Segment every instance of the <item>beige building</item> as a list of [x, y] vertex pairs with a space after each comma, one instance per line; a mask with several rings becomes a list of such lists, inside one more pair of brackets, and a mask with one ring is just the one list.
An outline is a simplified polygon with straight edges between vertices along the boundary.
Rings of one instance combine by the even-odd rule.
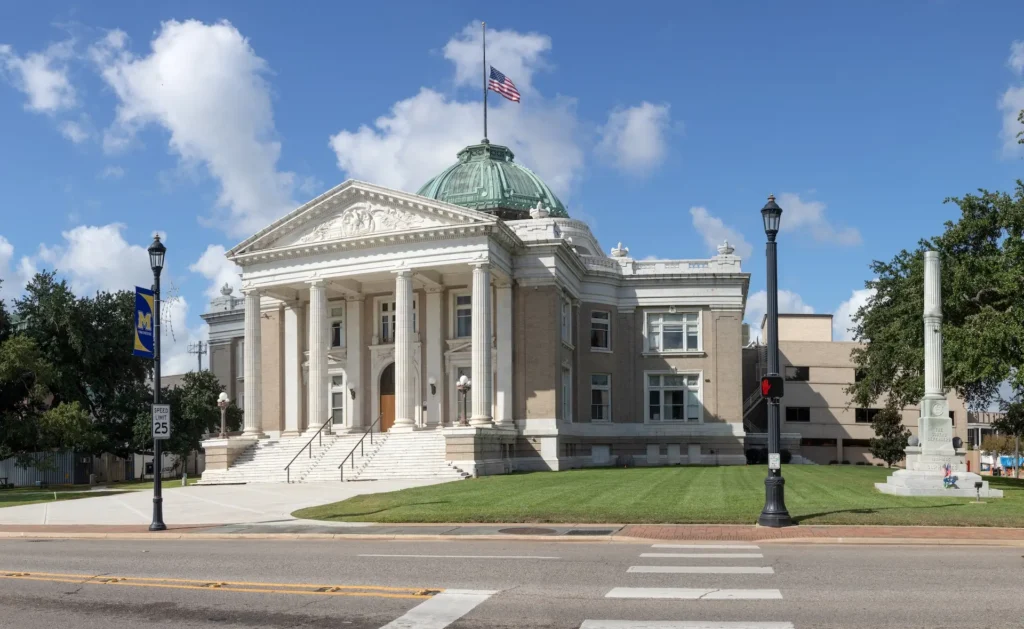
[[[492, 474], [514, 469], [550, 469], [611, 464], [630, 456], [635, 464], [743, 463], [741, 323], [750, 278], [727, 242], [712, 259], [636, 260], [620, 244], [607, 255], [585, 223], [570, 218], [564, 206], [539, 178], [515, 162], [509, 148], [484, 143], [463, 149], [457, 163], [411, 194], [356, 181], [346, 182], [293, 211], [233, 248], [227, 257], [242, 267], [242, 339], [219, 330], [218, 321], [237, 326], [230, 293], [205, 317], [211, 328], [211, 367], [220, 378], [244, 385], [245, 435], [206, 443], [211, 478], [228, 479], [237, 457], [252, 467], [263, 451], [289, 452], [330, 432], [330, 450], [340, 452], [333, 441], [377, 429], [386, 434], [382, 452], [403, 445], [394, 457], [408, 463], [442, 441], [446, 464], [466, 474]], [[316, 478], [326, 463], [310, 463], [299, 478]], [[463, 377], [470, 381], [465, 400], [456, 385]], [[243, 365], [235, 370], [239, 347]]]
[[[847, 461], [851, 464], [862, 462], [876, 464], [882, 462], [870, 454], [869, 440], [875, 435], [870, 422], [884, 401], [872, 408], [855, 408], [845, 389], [855, 382], [856, 372], [850, 355], [857, 343], [832, 340], [832, 314], [779, 314], [780, 365], [786, 381], [781, 410], [783, 445], [811, 462], [822, 464]], [[758, 393], [759, 380], [766, 370], [766, 349], [761, 343], [744, 347], [745, 422], [749, 441], [757, 442], [756, 434], [765, 432], [765, 406]], [[967, 413], [963, 401], [954, 394], [948, 396], [955, 435], [967, 442]], [[903, 408], [903, 422], [916, 436], [920, 409], [916, 406]], [[766, 338], [766, 319], [762, 319], [761, 339]]]

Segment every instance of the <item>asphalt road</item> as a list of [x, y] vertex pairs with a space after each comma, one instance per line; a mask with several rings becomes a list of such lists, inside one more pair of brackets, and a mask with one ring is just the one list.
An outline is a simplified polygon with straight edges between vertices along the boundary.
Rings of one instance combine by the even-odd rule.
[[304, 541], [238, 540], [224, 541], [0, 540], [0, 627], [64, 627], [108, 629], [115, 626], [179, 629], [187, 627], [345, 627], [355, 629], [527, 628], [604, 629], [749, 628], [753, 629], [816, 628], [1021, 628], [1024, 624], [1024, 548], [741, 544], [745, 547], [664, 548], [646, 544], [496, 542]]

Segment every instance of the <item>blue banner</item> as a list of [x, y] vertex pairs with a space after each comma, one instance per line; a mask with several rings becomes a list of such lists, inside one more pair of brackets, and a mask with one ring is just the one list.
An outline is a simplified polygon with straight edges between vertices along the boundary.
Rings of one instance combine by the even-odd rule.
[[134, 347], [133, 354], [138, 357], [154, 359], [154, 308], [155, 296], [152, 290], [136, 287], [135, 292], [134, 323], [135, 330], [134, 335]]

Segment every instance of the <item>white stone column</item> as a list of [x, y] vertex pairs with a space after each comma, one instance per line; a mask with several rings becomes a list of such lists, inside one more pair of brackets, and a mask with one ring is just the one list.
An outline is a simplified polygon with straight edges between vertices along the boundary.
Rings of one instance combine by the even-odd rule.
[[301, 431], [301, 423], [303, 407], [302, 400], [302, 375], [301, 371], [302, 353], [302, 335], [305, 312], [303, 305], [295, 303], [289, 303], [284, 309], [284, 416], [285, 420], [284, 435], [298, 435]]
[[491, 292], [489, 264], [484, 262], [474, 264], [472, 291], [472, 409], [470, 425], [482, 427], [492, 426], [492, 381], [493, 375], [491, 351]]
[[363, 296], [346, 299], [347, 304], [345, 317], [346, 333], [346, 353], [347, 357], [346, 372], [348, 387], [357, 393], [353, 400], [349, 394], [350, 406], [350, 412], [348, 425], [353, 428], [359, 428], [363, 426], [363, 403], [366, 393], [361, 387], [362, 383], [362, 359], [363, 340], [362, 329], [363, 307]]
[[395, 337], [395, 428], [411, 430], [415, 425], [415, 415], [414, 402], [416, 398], [413, 389], [412, 355], [413, 345], [413, 305], [412, 274], [410, 270], [404, 269], [396, 272], [395, 306], [396, 310]]
[[244, 434], [254, 436], [261, 435], [262, 417], [261, 331], [260, 291], [250, 290], [244, 292], [244, 392]]
[[495, 413], [496, 424], [500, 427], [515, 428], [513, 413], [512, 391], [513, 385], [512, 337], [513, 333], [512, 292], [511, 283], [503, 282], [496, 286], [496, 308], [497, 380]]
[[327, 302], [326, 287], [323, 280], [310, 281], [310, 300], [308, 326], [308, 376], [307, 429], [319, 428], [327, 419], [327, 353], [329, 345], [329, 339], [327, 323]]
[[[432, 428], [439, 426], [442, 422], [442, 403], [444, 388], [444, 367], [443, 363], [444, 347], [444, 322], [442, 318], [442, 301], [444, 294], [444, 287], [432, 287], [427, 289], [425, 314], [427, 323], [426, 342], [427, 408], [426, 426]], [[433, 392], [430, 383], [432, 378], [434, 383]]]
[[925, 397], [939, 396], [944, 399], [943, 382], [943, 367], [941, 325], [942, 321], [941, 298], [941, 274], [938, 253], [934, 251], [925, 251], [924, 256], [924, 310], [923, 315], [924, 325], [925, 363]]

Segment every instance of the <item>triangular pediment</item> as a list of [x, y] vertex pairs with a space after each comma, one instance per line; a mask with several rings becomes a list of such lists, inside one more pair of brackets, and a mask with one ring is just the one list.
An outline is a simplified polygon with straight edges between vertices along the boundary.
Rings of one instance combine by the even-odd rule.
[[228, 252], [228, 257], [257, 252], [336, 241], [356, 239], [385, 234], [498, 222], [494, 216], [422, 197], [361, 182], [350, 180], [307, 203], [248, 239]]

